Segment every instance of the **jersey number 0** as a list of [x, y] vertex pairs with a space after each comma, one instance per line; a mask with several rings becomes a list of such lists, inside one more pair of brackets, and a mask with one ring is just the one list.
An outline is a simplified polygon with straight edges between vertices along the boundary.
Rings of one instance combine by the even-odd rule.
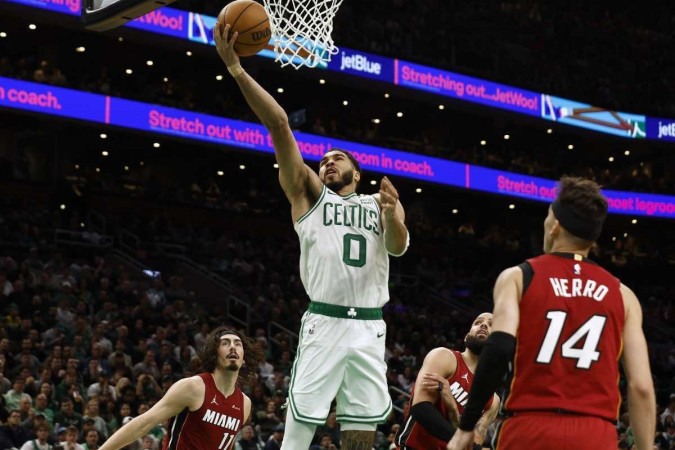
[[366, 249], [367, 243], [365, 237], [358, 234], [348, 233], [343, 236], [343, 255], [342, 260], [346, 265], [354, 267], [363, 267], [366, 263]]

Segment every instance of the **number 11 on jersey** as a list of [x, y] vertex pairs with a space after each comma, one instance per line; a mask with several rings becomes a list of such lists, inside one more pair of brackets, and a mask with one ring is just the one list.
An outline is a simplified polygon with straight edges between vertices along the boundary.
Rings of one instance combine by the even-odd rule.
[[222, 440], [220, 444], [219, 445], [218, 450], [225, 450], [229, 449], [235, 437], [235, 435], [231, 435], [230, 433], [225, 432]]

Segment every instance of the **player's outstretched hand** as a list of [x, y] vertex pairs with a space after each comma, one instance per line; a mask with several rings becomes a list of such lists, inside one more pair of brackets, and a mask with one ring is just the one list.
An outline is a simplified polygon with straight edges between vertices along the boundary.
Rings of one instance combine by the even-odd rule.
[[391, 220], [395, 218], [395, 212], [399, 196], [397, 191], [387, 177], [385, 176], [381, 181], [379, 193], [380, 197], [382, 213], [386, 221], [387, 220]]
[[[238, 32], [234, 32], [231, 36], [229, 32], [230, 28], [229, 24], [224, 25], [219, 22], [217, 22], [213, 30], [213, 35], [217, 51], [219, 55], [227, 67], [239, 64], [239, 57], [234, 50], [234, 44], [238, 36]], [[228, 36], [230, 37], [228, 42]]]

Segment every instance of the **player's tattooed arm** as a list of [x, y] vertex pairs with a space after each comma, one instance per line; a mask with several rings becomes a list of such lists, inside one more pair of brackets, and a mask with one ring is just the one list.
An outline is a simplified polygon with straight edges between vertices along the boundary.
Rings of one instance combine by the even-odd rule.
[[478, 444], [482, 444], [487, 434], [487, 430], [490, 425], [494, 420], [499, 410], [500, 406], [500, 400], [498, 396], [494, 394], [494, 398], [490, 408], [483, 414], [477, 423], [474, 429], [474, 442]]

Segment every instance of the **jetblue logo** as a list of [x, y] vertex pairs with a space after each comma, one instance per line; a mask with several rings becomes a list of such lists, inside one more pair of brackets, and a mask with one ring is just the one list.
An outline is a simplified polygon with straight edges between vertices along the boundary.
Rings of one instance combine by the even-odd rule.
[[382, 66], [379, 62], [371, 61], [365, 56], [360, 54], [349, 55], [342, 51], [341, 65], [340, 70], [353, 70], [359, 72], [363, 72], [375, 75], [381, 75], [382, 70]]
[[664, 124], [660, 121], [659, 120], [658, 131], [658, 138], [660, 139], [664, 137], [668, 137], [675, 138], [675, 122], [668, 123]]

